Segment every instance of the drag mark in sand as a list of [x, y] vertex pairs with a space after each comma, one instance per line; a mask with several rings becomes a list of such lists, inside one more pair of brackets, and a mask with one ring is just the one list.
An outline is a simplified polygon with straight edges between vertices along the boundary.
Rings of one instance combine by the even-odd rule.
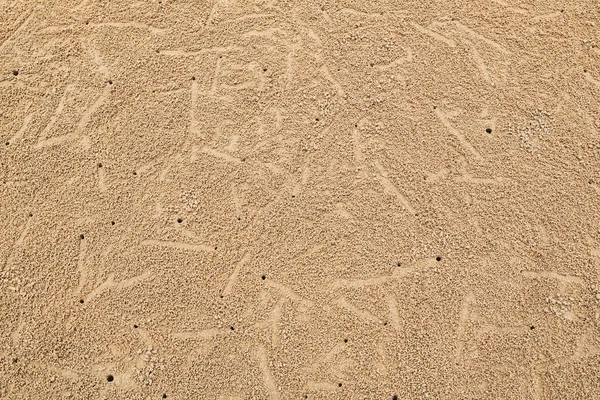
[[493, 2], [505, 7], [510, 11], [521, 14], [527, 14], [528, 12], [527, 10], [519, 7], [516, 7], [512, 6], [507, 2], [503, 0], [490, 0], [493, 1]]
[[600, 88], [600, 80], [597, 80], [593, 78], [589, 72], [585, 72], [585, 79], [589, 82]]
[[352, 131], [352, 137], [354, 157], [354, 161], [355, 167], [360, 169], [364, 171], [365, 169], [365, 162], [366, 158], [362, 150], [362, 144], [361, 137], [359, 129], [355, 127]]
[[296, 293], [291, 289], [281, 284], [275, 282], [269, 279], [266, 283], [268, 286], [277, 290], [284, 296], [292, 300], [297, 302], [306, 307], [310, 307], [314, 304], [312, 301], [301, 296]]
[[321, 391], [319, 390], [332, 391], [338, 389], [338, 385], [332, 383], [324, 382], [310, 382], [308, 383], [307, 384], [307, 388], [312, 391]]
[[383, 13], [381, 12], [376, 12], [370, 13], [362, 11], [352, 8], [342, 8], [338, 13], [354, 15], [361, 18], [379, 18], [383, 17]]
[[277, 14], [265, 13], [250, 13], [237, 18], [220, 21], [220, 24], [231, 23], [237, 23], [249, 20], [256, 19], [269, 18], [274, 16]]
[[416, 210], [414, 209], [406, 198], [388, 178], [389, 174], [388, 173], [379, 162], [375, 161], [374, 164], [378, 171], [377, 178], [383, 187], [385, 192], [396, 197], [398, 200], [409, 213], [414, 214], [416, 213]]
[[10, 264], [12, 261], [14, 257], [15, 252], [17, 248], [21, 247], [28, 233], [31, 223], [31, 218], [29, 218], [25, 223], [22, 230], [19, 235], [12, 248], [6, 260], [5, 259], [4, 267], [10, 266]]
[[33, 114], [28, 114], [24, 119], [21, 127], [18, 131], [13, 137], [9, 139], [9, 142], [12, 143], [16, 142], [17, 140], [23, 137], [25, 132], [26, 132], [33, 117]]
[[509, 179], [501, 177], [491, 178], [481, 178], [475, 177], [471, 174], [467, 172], [467, 162], [464, 156], [459, 156], [459, 165], [460, 163], [459, 171], [461, 175], [453, 177], [456, 182], [461, 182], [473, 184], [488, 185], [502, 185], [506, 182], [510, 181]]
[[171, 334], [171, 337], [179, 339], [211, 339], [217, 336], [222, 335], [227, 333], [227, 329], [217, 328], [211, 328], [207, 329], [198, 331], [191, 331], [175, 333]]
[[79, 251], [77, 265], [77, 270], [79, 273], [79, 281], [78, 286], [75, 292], [77, 295], [81, 292], [87, 281], [88, 273], [86, 266], [86, 260], [87, 240], [80, 240], [79, 247]]
[[459, 316], [458, 326], [456, 331], [457, 343], [454, 355], [455, 363], [458, 364], [462, 363], [465, 344], [466, 325], [470, 317], [470, 309], [476, 300], [473, 293], [469, 291], [463, 300]]
[[281, 341], [280, 338], [281, 336], [279, 326], [281, 320], [282, 314], [282, 307], [287, 298], [281, 297], [271, 311], [269, 312], [268, 317], [265, 321], [259, 322], [254, 325], [255, 327], [263, 329], [265, 328], [270, 329], [271, 333], [271, 347], [274, 348], [279, 346]]
[[322, 66], [320, 69], [321, 74], [330, 82], [332, 83], [336, 90], [339, 97], [342, 98], [346, 98], [346, 95], [340, 83], [335, 79], [326, 66]]
[[166, 29], [157, 28], [143, 23], [135, 22], [105, 22], [103, 23], [89, 24], [89, 26], [94, 27], [102, 27], [125, 28], [146, 29], [155, 34], [161, 34], [165, 33]]
[[421, 33], [431, 37], [432, 38], [436, 40], [440, 41], [453, 48], [457, 46], [455, 41], [444, 36], [440, 34], [413, 22], [411, 24], [415, 29]]
[[195, 135], [193, 136], [198, 136], [200, 132], [199, 125], [196, 116], [196, 110], [198, 106], [198, 96], [199, 92], [198, 85], [198, 81], [194, 78], [192, 78], [191, 89], [190, 115], [190, 124], [189, 128], [190, 134]]
[[472, 57], [483, 79], [489, 84], [493, 86], [494, 84], [484, 60], [476, 48], [470, 40], [464, 39], [463, 38], [464, 42], [470, 47]]
[[319, 357], [312, 366], [312, 371], [317, 371], [322, 365], [327, 364], [332, 362], [337, 355], [343, 351], [346, 347], [343, 343], [338, 343], [326, 353]]
[[358, 317], [360, 319], [366, 322], [371, 322], [378, 323], [382, 320], [368, 311], [363, 310], [351, 304], [342, 296], [335, 300], [335, 303], [342, 308]]
[[205, 245], [199, 244], [192, 244], [181, 242], [172, 241], [150, 240], [145, 240], [140, 243], [145, 246], [152, 246], [163, 247], [181, 250], [187, 251], [204, 252], [213, 252], [214, 248]]
[[203, 48], [196, 51], [174, 50], [159, 50], [158, 53], [162, 55], [168, 56], [179, 57], [194, 57], [199, 55], [215, 53], [220, 54], [237, 51], [242, 51], [244, 48], [237, 46], [228, 46], [224, 47], [213, 47]]
[[557, 11], [555, 12], [549, 13], [535, 16], [532, 20], [537, 22], [551, 19], [559, 17], [563, 14], [562, 13], [561, 11]]
[[98, 286], [87, 295], [85, 301], [87, 303], [104, 292], [113, 288], [118, 289], [123, 289], [131, 287], [146, 280], [150, 279], [154, 276], [151, 272], [147, 271], [134, 277], [117, 282], [114, 281], [114, 273], [109, 275], [105, 282], [104, 282]]
[[303, 187], [305, 187], [307, 183], [310, 176], [310, 167], [308, 166], [308, 162], [305, 162], [304, 166], [302, 168], [302, 175], [300, 181], [294, 185], [292, 192], [292, 197], [294, 197], [299, 196], [302, 192]]
[[[110, 87], [106, 86], [102, 93], [96, 100], [96, 101], [85, 110], [72, 133], [65, 134], [63, 135], [40, 140], [35, 146], [37, 149], [61, 144], [75, 139], [81, 135], [90, 121], [92, 116], [106, 100], [110, 92]], [[61, 113], [64, 107], [64, 103], [60, 103], [55, 114], [49, 123], [49, 127], [51, 128], [59, 114]], [[45, 128], [44, 132], [47, 133]]]
[[90, 120], [92, 115], [96, 112], [105, 101], [110, 93], [110, 86], [106, 86], [103, 90], [101, 94], [93, 104], [89, 107], [86, 110], [82, 115], [76, 127], [74, 134], [76, 136], [80, 135], [88, 124]]
[[286, 60], [286, 71], [285, 75], [286, 79], [286, 85], [284, 89], [289, 90], [294, 82], [294, 74], [296, 69], [295, 66], [295, 48], [291, 47], [287, 55]]
[[600, 348], [590, 344], [588, 340], [590, 331], [580, 336], [576, 341], [576, 347], [571, 355], [548, 359], [547, 361], [541, 361], [535, 364], [532, 371], [532, 384], [534, 392], [532, 398], [535, 400], [541, 400], [543, 398], [543, 389], [542, 376], [550, 367], [554, 367], [581, 361], [592, 357], [596, 357], [600, 352]]
[[222, 152], [206, 147], [202, 147], [201, 151], [214, 157], [219, 158], [226, 161], [227, 162], [237, 163], [241, 163], [241, 160], [238, 158]]
[[390, 321], [392, 326], [396, 331], [400, 332], [401, 330], [400, 320], [398, 310], [397, 302], [396, 297], [392, 294], [387, 294], [386, 298], [387, 298], [388, 305], [390, 312]]
[[265, 384], [268, 393], [271, 400], [280, 400], [280, 395], [277, 389], [276, 383], [272, 374], [268, 366], [268, 362], [267, 355], [265, 348], [261, 345], [257, 345], [256, 352], [256, 356]]
[[240, 270], [243, 266], [249, 259], [250, 257], [249, 253], [246, 253], [242, 258], [237, 264], [233, 272], [230, 277], [226, 286], [222, 293], [222, 296], [229, 295], [231, 292], [232, 287], [237, 279]]
[[467, 141], [462, 133], [457, 129], [453, 127], [445, 113], [438, 107], [435, 107], [435, 112], [437, 116], [443, 124], [449, 130], [452, 135], [456, 137], [462, 146], [466, 149], [473, 155], [474, 155], [477, 160], [483, 160], [483, 158], [479, 152]]
[[[33, 17], [33, 12], [30, 12], [29, 16], [25, 18], [26, 19], [22, 22], [17, 22], [18, 25], [14, 32], [3, 42], [0, 45], [0, 51], [2, 51], [7, 44], [20, 33]], [[20, 20], [30, 11], [27, 11], [23, 13], [19, 19]]]
[[534, 279], [544, 278], [548, 278], [556, 280], [564, 284], [569, 284], [567, 283], [573, 284], [584, 285], [584, 281], [582, 277], [571, 275], [563, 275], [555, 272], [547, 271], [533, 272], [535, 271], [523, 271], [522, 274], [523, 276]]
[[455, 24], [458, 29], [462, 31], [471, 35], [476, 38], [493, 47], [502, 53], [507, 55], [511, 55], [511, 52], [498, 43], [492, 40], [477, 32], [465, 25], [457, 21], [456, 20]]
[[41, 134], [40, 140], [36, 146], [38, 146], [47, 139], [48, 135], [56, 122], [58, 118], [62, 113], [64, 109], [68, 94], [74, 89], [74, 84], [70, 84], [66, 86], [62, 96], [61, 97], [58, 105], [50, 119], [44, 128]]
[[98, 164], [98, 187], [101, 192], [106, 192], [108, 188], [107, 184], [106, 183], [106, 174], [104, 170], [104, 168], [102, 168], [102, 164]]
[[413, 61], [413, 53], [411, 49], [409, 48], [403, 48], [406, 52], [406, 56], [404, 57], [399, 58], [387, 64], [374, 65], [374, 67], [380, 70], [386, 71], [392, 69], [401, 65], [405, 63], [408, 63]]
[[340, 288], [363, 288], [376, 285], [382, 284], [389, 281], [393, 277], [390, 275], [385, 275], [385, 276], [363, 279], [350, 280], [346, 279], [337, 279], [332, 282], [329, 286], [333, 289]]
[[422, 259], [400, 268], [396, 268], [391, 274], [364, 279], [336, 279], [328, 285], [328, 290], [340, 288], [362, 289], [371, 286], [383, 284], [389, 281], [403, 278], [421, 269], [434, 267], [437, 262], [435, 258], [425, 258], [427, 259]]

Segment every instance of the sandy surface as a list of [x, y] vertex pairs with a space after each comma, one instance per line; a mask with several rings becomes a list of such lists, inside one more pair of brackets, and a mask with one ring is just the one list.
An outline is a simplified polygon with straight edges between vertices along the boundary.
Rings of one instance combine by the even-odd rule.
[[0, 1], [0, 399], [589, 399], [600, 398], [600, 15], [597, 1], [460, 0], [452, 1], [286, 1], [282, 0]]

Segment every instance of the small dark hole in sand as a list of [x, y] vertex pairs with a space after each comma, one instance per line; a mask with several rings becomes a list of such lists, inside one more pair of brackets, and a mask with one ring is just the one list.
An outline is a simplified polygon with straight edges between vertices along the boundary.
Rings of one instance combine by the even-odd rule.
[[267, 68], [263, 68], [263, 72], [267, 72]]
[[81, 299], [80, 298], [79, 303], [83, 304], [85, 302], [83, 301], [85, 300]]
[[587, 69], [584, 69], [583, 72], [586, 73], [588, 72]]
[[139, 327], [137, 326], [139, 325], [135, 324], [134, 323], [133, 328], [137, 329]]
[[401, 267], [402, 265], [399, 261], [397, 264], [397, 267]]
[[345, 340], [344, 338], [344, 343], [347, 343], [348, 341], [347, 337]]
[[241, 161], [244, 162], [246, 161], [246, 158], [242, 158]]
[[80, 238], [82, 241], [85, 237], [84, 234], [80, 234]]
[[113, 82], [111, 81], [113, 80], [109, 80], [108, 83], [110, 85], [112, 85]]
[[530, 325], [530, 330], [534, 330], [535, 328], [536, 327], [532, 325], [531, 327]]
[[192, 76], [191, 80], [192, 78], [192, 81], [196, 80], [195, 76]]
[[166, 393], [165, 395], [164, 393], [162, 396], [163, 399], [166, 399], [167, 397]]
[[97, 164], [98, 168], [102, 168], [102, 163], [99, 163]]
[[386, 322], [384, 322], [383, 325], [386, 326], [389, 324]]
[[291, 198], [295, 198], [295, 195], [291, 195]]
[[19, 72], [18, 70], [13, 70], [12, 73], [14, 76], [18, 76]]
[[34, 216], [33, 215], [30, 211], [29, 216], [30, 217]]
[[342, 383], [338, 383], [338, 387], [342, 387]]
[[266, 278], [266, 276], [264, 275], [260, 278], [263, 280], [267, 279]]
[[7, 140], [7, 142], [5, 142], [5, 145], [8, 146], [10, 144]]
[[184, 221], [180, 218], [178, 218], [177, 221], [178, 223], [182, 223]]
[[225, 297], [222, 295], [220, 295], [221, 300], [223, 298]]
[[316, 120], [318, 123], [319, 119], [320, 118], [315, 118], [315, 122]]
[[436, 259], [437, 262], [440, 262], [442, 258], [439, 256], [437, 256]]
[[395, 394], [392, 398], [392, 400], [398, 400], [398, 396], [396, 395]]
[[89, 21], [85, 21], [85, 25], [89, 25]]
[[108, 375], [106, 379], [107, 379], [108, 382], [112, 382], [114, 380], [114, 376], [112, 375]]
[[433, 109], [437, 109], [437, 105], [436, 107], [434, 104]]
[[132, 175], [137, 175], [137, 172], [135, 171], [131, 172], [134, 174]]
[[115, 225], [115, 221], [111, 221], [111, 225], [115, 226], [113, 225]]
[[230, 327], [230, 330], [233, 331], [234, 331], [234, 327]]
[[219, 248], [216, 246], [215, 245], [214, 250], [217, 250]]
[[486, 131], [486, 133], [491, 134], [492, 133], [492, 129], [491, 128], [487, 128]]

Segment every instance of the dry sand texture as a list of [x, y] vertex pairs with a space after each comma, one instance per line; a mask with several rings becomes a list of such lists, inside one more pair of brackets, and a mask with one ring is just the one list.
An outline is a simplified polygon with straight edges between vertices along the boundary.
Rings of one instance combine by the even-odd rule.
[[600, 399], [600, 15], [597, 1], [504, 0], [374, 1], [205, 0], [197, 1], [0, 0], [0, 398], [18, 399]]

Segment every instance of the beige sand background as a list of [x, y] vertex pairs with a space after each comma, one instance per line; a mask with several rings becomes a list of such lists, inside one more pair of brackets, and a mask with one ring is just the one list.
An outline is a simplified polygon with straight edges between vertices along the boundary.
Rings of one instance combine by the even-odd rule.
[[12, 399], [600, 399], [600, 15], [597, 1], [458, 0], [452, 1], [286, 1], [282, 0], [154, 1], [0, 1], [0, 398]]

